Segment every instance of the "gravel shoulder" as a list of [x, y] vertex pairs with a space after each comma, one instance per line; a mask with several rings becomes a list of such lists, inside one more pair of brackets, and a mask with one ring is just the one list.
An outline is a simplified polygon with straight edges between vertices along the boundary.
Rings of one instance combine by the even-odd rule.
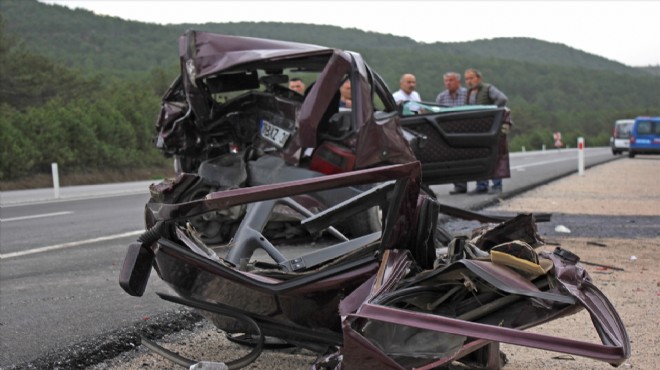
[[[625, 324], [631, 341], [632, 356], [620, 368], [654, 369], [660, 352], [660, 321], [657, 314], [657, 308], [660, 303], [660, 273], [657, 260], [660, 247], [660, 158], [648, 156], [634, 159], [625, 159], [598, 166], [586, 171], [584, 176], [573, 175], [530, 191], [488, 210], [495, 212], [549, 212], [562, 215], [621, 216], [630, 221], [645, 215], [657, 219], [654, 226], [650, 224], [645, 227], [654, 229], [637, 232], [633, 226], [628, 237], [622, 238], [573, 237], [570, 233], [566, 234], [548, 232], [544, 237], [579, 255], [583, 261], [588, 261], [625, 269], [620, 271], [614, 269], [588, 265], [584, 266], [595, 283], [613, 303]], [[579, 357], [503, 344], [502, 349], [507, 355], [510, 362], [504, 369], [611, 369], [611, 365]], [[560, 319], [529, 330], [551, 335], [571, 336], [575, 339], [600, 343], [598, 336], [593, 328], [588, 313], [583, 311], [575, 315]], [[602, 225], [603, 229], [622, 227], [618, 225]], [[571, 229], [580, 225], [564, 225]], [[552, 250], [554, 246], [547, 246], [542, 249]]]
[[[622, 216], [634, 221], [636, 217], [657, 218], [658, 222], [645, 223], [643, 236], [639, 236], [634, 227], [626, 229], [629, 234], [622, 237], [584, 237], [576, 234], [547, 231], [543, 238], [575, 253], [585, 260], [623, 269], [587, 265], [585, 267], [595, 283], [610, 299], [625, 323], [632, 345], [632, 356], [620, 368], [654, 369], [660, 351], [660, 322], [656, 310], [660, 303], [660, 272], [657, 268], [657, 253], [660, 248], [660, 157], [640, 156], [635, 159], [622, 159], [589, 169], [584, 176], [572, 175], [515, 197], [485, 211], [498, 213], [537, 212], [548, 212], [559, 215], [580, 215], [585, 217]], [[244, 355], [248, 350], [226, 340], [224, 335], [207, 322], [202, 320], [193, 331], [183, 331], [163, 338], [159, 343], [185, 357], [210, 361], [226, 361]], [[611, 369], [611, 365], [579, 357], [503, 344], [502, 349], [510, 360], [504, 369]], [[551, 335], [566, 336], [596, 343], [600, 342], [587, 313], [583, 311], [575, 315], [551, 322], [529, 330]], [[266, 350], [260, 358], [245, 369], [309, 369], [316, 356], [312, 353], [298, 349]], [[174, 369], [179, 367], [140, 346], [133, 350], [91, 368], [95, 369]], [[553, 250], [556, 245], [546, 245], [543, 250]]]

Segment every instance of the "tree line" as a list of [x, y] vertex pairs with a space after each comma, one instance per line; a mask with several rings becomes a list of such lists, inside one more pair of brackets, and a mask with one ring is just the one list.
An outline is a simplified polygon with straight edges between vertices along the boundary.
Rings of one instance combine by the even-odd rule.
[[57, 162], [60, 168], [68, 172], [78, 172], [109, 170], [127, 170], [152, 166], [162, 166], [164, 159], [152, 143], [154, 132], [153, 128], [159, 104], [159, 96], [165, 89], [164, 72], [156, 70], [139, 80], [125, 80], [100, 74], [95, 76], [83, 76], [75, 71], [21, 48], [17, 41], [0, 32], [0, 181], [14, 180], [37, 173], [49, 171], [51, 162]]

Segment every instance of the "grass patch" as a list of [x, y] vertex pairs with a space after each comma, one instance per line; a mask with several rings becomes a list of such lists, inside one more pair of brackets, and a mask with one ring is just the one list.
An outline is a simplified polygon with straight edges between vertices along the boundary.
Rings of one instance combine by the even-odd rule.
[[[157, 180], [175, 176], [171, 163], [166, 166], [138, 169], [84, 172], [64, 173], [60, 173], [60, 186], [87, 185], [108, 183], [138, 181]], [[18, 190], [53, 187], [52, 173], [37, 174], [19, 180], [11, 181], [0, 181], [0, 191]]]

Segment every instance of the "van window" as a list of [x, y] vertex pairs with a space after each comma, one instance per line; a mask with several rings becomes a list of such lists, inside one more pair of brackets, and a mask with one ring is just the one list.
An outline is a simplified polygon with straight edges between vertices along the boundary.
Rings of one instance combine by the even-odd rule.
[[615, 127], [615, 137], [618, 138], [629, 138], [633, 124], [632, 122], [630, 123], [617, 123]]
[[652, 133], [652, 122], [644, 121], [640, 121], [642, 122], [638, 122], [637, 133], [639, 135], [647, 135]]

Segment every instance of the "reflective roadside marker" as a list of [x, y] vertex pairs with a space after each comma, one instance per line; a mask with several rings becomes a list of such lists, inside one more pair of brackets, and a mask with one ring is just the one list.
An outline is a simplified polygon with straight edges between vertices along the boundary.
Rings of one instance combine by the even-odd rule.
[[584, 176], [584, 138], [582, 137], [578, 137], [577, 139], [578, 153], [578, 172], [580, 176]]
[[58, 168], [58, 164], [54, 161], [51, 165], [52, 175], [53, 180], [54, 198], [59, 200], [60, 194], [59, 173]]

